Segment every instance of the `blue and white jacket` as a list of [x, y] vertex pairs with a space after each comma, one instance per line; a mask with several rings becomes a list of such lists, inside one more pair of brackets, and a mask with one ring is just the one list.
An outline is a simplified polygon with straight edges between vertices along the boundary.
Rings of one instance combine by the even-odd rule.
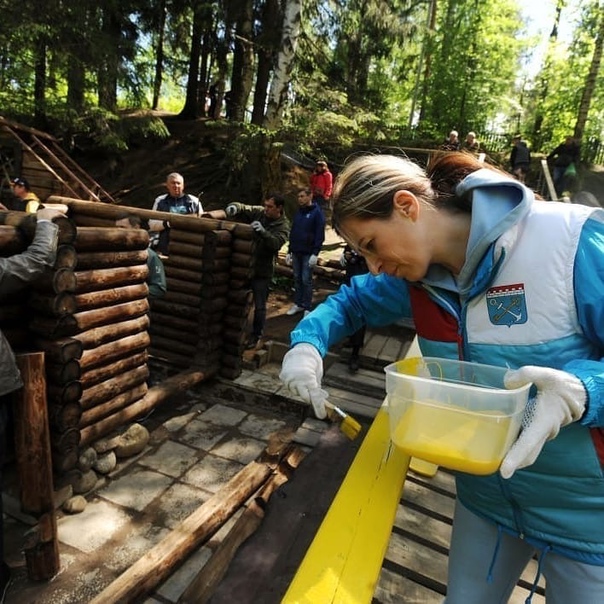
[[433, 265], [422, 281], [413, 283], [383, 275], [354, 277], [350, 286], [344, 286], [298, 324], [291, 337], [292, 345], [302, 342], [313, 344], [323, 356], [331, 345], [357, 330], [361, 325], [384, 326], [406, 317], [414, 320], [422, 354], [517, 368], [524, 365], [541, 365], [566, 371], [581, 379], [588, 393], [588, 408], [580, 421], [563, 428], [555, 439], [547, 442], [535, 463], [505, 480], [497, 473], [485, 477], [460, 473], [455, 477], [459, 500], [475, 513], [496, 523], [502, 530], [520, 536], [536, 546], [586, 563], [604, 565], [604, 210], [561, 203], [535, 201], [533, 193], [518, 182], [489, 170], [478, 170], [459, 184], [457, 195], [472, 194], [472, 222], [465, 263], [456, 281], [443, 267]]

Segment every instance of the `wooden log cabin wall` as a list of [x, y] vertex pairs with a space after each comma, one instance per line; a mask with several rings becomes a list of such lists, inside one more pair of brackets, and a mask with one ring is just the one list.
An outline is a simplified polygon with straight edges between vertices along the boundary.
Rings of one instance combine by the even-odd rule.
[[[66, 205], [69, 219], [60, 219], [60, 244], [55, 267], [17, 299], [0, 302], [0, 325], [15, 349], [45, 351], [47, 392], [54, 471], [60, 475], [75, 468], [81, 450], [110, 432], [135, 420], [146, 401], [149, 358], [156, 357], [176, 370], [201, 369], [205, 375], [220, 374], [231, 379], [240, 374], [251, 299], [249, 280], [253, 266], [253, 230], [247, 225], [194, 217], [167, 215], [163, 213], [51, 195], [46, 202]], [[142, 229], [116, 229], [115, 218], [126, 210], [146, 218], [171, 219], [170, 255], [164, 260], [167, 279], [167, 296], [149, 303], [146, 283], [148, 234]], [[0, 213], [0, 253], [5, 257], [25, 250], [35, 233], [35, 217], [20, 212]]]

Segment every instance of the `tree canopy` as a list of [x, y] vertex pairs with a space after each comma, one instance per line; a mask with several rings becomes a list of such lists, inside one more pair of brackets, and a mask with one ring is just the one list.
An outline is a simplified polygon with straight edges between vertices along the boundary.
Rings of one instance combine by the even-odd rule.
[[[108, 0], [99, 4], [90, 0], [36, 0], [21, 4], [0, 0], [0, 100], [3, 115], [44, 128], [56, 128], [66, 133], [92, 131], [101, 143], [119, 148], [121, 138], [112, 125], [121, 110], [158, 109], [179, 114], [182, 118], [221, 117], [226, 96], [230, 120], [268, 134], [272, 140], [294, 137], [303, 146], [318, 149], [330, 141], [346, 144], [354, 140], [441, 141], [449, 130], [475, 131], [480, 137], [488, 132], [509, 136], [520, 130], [536, 150], [550, 148], [570, 133], [584, 142], [600, 142], [604, 128], [604, 78], [600, 77], [604, 29], [604, 0], [543, 0], [552, 11], [549, 40], [538, 64], [526, 58], [534, 55], [540, 41], [528, 28], [520, 0], [161, 0]], [[564, 39], [559, 35], [561, 23], [571, 24]], [[207, 101], [211, 91], [216, 96], [212, 115]]]

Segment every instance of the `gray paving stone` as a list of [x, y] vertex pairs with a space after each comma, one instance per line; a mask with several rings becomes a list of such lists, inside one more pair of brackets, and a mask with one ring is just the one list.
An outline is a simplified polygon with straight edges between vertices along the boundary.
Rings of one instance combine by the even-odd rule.
[[84, 511], [77, 515], [60, 518], [57, 523], [59, 541], [86, 553], [90, 553], [101, 547], [114, 536], [117, 531], [132, 520], [126, 511], [119, 509], [105, 501], [97, 500], [89, 503]]
[[173, 529], [192, 513], [200, 507], [210, 496], [208, 493], [190, 485], [177, 482], [172, 485], [160, 498], [158, 502], [158, 517], [163, 524], [171, 529]]
[[165, 537], [169, 534], [169, 529], [160, 526], [149, 524], [141, 526], [136, 524], [136, 528], [127, 534], [119, 546], [113, 549], [107, 549], [107, 559], [106, 563], [107, 567], [119, 573], [125, 572], [130, 566], [136, 562]]
[[141, 511], [154, 499], [169, 487], [172, 482], [171, 478], [157, 472], [138, 467], [131, 470], [127, 475], [117, 479], [106, 488], [99, 492], [99, 496], [125, 507], [131, 508]]
[[182, 480], [189, 484], [213, 493], [217, 492], [226, 482], [242, 469], [242, 465], [238, 463], [210, 455], [206, 455], [199, 463], [194, 466], [183, 476]]
[[212, 553], [210, 549], [203, 547], [193, 553], [175, 573], [164, 583], [160, 587], [156, 593], [163, 598], [165, 598], [171, 602], [177, 602], [182, 594], [200, 570], [210, 558]]
[[200, 414], [197, 412], [191, 412], [185, 414], [179, 415], [171, 418], [163, 423], [163, 425], [168, 431], [172, 433], [177, 431], [181, 429], [193, 419], [197, 417]]
[[235, 408], [220, 404], [216, 404], [198, 416], [200, 420], [206, 422], [210, 422], [217, 425], [228, 426], [235, 426], [246, 416], [246, 412]]
[[178, 436], [178, 440], [191, 446], [205, 451], [209, 451], [228, 433], [224, 426], [217, 425], [212, 422], [202, 421], [195, 419], [185, 426], [183, 433]]
[[259, 415], [249, 414], [243, 421], [238, 428], [241, 433], [262, 440], [267, 440], [270, 435], [282, 428], [286, 425], [286, 422], [275, 419], [269, 418]]
[[252, 438], [242, 437], [230, 439], [223, 443], [218, 444], [211, 452], [215, 455], [236, 461], [245, 465], [256, 459], [261, 452], [265, 449], [267, 443]]
[[197, 453], [196, 449], [174, 441], [166, 441], [154, 452], [147, 455], [139, 461], [139, 464], [150, 468], [176, 478], [180, 476], [194, 464], [198, 461]]

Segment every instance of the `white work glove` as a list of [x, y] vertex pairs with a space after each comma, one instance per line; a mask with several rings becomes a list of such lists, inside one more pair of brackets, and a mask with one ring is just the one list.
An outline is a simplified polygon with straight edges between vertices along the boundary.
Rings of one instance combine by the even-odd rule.
[[287, 266], [292, 266], [293, 262], [293, 260], [291, 252], [290, 252], [286, 254], [285, 261]]
[[265, 227], [259, 222], [261, 221], [254, 221], [250, 223], [250, 225], [254, 230], [257, 233], [261, 235], [266, 231]]
[[534, 384], [538, 390], [536, 397], [528, 402], [524, 415], [522, 431], [501, 464], [500, 473], [503, 478], [510, 478], [516, 470], [529, 466], [534, 463], [546, 442], [556, 437], [560, 428], [580, 419], [584, 413], [587, 399], [587, 393], [583, 384], [577, 377], [566, 372], [550, 368], [534, 366], [524, 366], [517, 370], [506, 372], [505, 385], [509, 388], [517, 388], [530, 383]]
[[309, 343], [301, 343], [296, 345], [285, 354], [279, 378], [292, 393], [297, 395], [305, 401], [311, 403], [316, 417], [322, 419], [326, 417], [326, 412], [324, 404], [325, 399], [317, 396], [311, 396], [311, 392], [315, 392], [320, 389], [321, 382], [323, 375], [323, 361], [317, 349]]
[[316, 266], [318, 260], [318, 256], [313, 254], [313, 255], [310, 256], [308, 263], [309, 268], [312, 268]]
[[230, 204], [226, 206], [225, 211], [227, 217], [231, 217], [235, 216], [238, 212], [238, 206], [234, 204]]
[[339, 261], [339, 262], [342, 267], [346, 267], [347, 263], [346, 254], [343, 250], [340, 256]]

